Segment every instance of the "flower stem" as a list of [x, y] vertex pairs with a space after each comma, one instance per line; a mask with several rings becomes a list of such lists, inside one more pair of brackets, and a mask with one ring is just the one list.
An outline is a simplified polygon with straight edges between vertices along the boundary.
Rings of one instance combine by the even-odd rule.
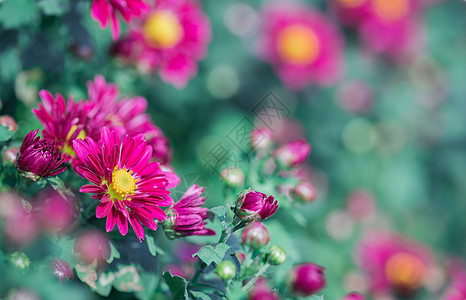
[[237, 217], [235, 217], [232, 221], [231, 223], [227, 224], [223, 230], [220, 238], [219, 243], [225, 243], [229, 238], [231, 234], [232, 233], [241, 228], [242, 228], [241, 223], [241, 219], [240, 219]]
[[254, 285], [258, 278], [264, 274], [270, 266], [270, 264], [266, 262], [258, 271], [254, 277], [242, 288], [243, 291], [247, 291]]

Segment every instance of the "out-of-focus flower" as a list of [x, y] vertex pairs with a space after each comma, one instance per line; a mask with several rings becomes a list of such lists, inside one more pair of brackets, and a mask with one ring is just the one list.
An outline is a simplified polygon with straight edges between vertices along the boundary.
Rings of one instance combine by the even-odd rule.
[[205, 201], [205, 197], [201, 197], [201, 195], [204, 191], [204, 187], [200, 187], [196, 184], [194, 184], [186, 191], [177, 203], [176, 203], [167, 210], [167, 217], [163, 222], [163, 227], [167, 236], [172, 239], [182, 237], [196, 235], [215, 235], [215, 231], [205, 228], [206, 225], [207, 211], [209, 209], [201, 207]]
[[458, 259], [454, 259], [448, 263], [448, 269], [451, 280], [445, 291], [443, 296], [442, 296], [441, 300], [462, 300], [466, 298], [466, 266], [463, 260]]
[[12, 166], [16, 164], [17, 156], [19, 152], [19, 149], [16, 147], [12, 146], [5, 149], [2, 154], [3, 159], [3, 163], [7, 165]]
[[287, 255], [284, 249], [277, 245], [273, 245], [269, 247], [268, 262], [273, 265], [279, 265], [285, 262]]
[[78, 236], [75, 242], [74, 246], [74, 250], [80, 260], [86, 264], [90, 264], [96, 262], [98, 265], [102, 263], [109, 257], [110, 253], [110, 246], [108, 237], [104, 234], [100, 232], [96, 231], [86, 231]]
[[270, 240], [270, 235], [266, 227], [261, 222], [255, 221], [246, 226], [243, 230], [241, 236], [241, 243], [254, 249], [259, 249], [268, 244]]
[[254, 150], [258, 151], [267, 149], [272, 145], [273, 141], [273, 135], [271, 131], [271, 130], [266, 127], [262, 126], [262, 127], [255, 128], [251, 133], [251, 146], [252, 146]]
[[60, 282], [61, 283], [65, 282], [69, 280], [72, 280], [74, 277], [73, 271], [70, 266], [67, 262], [57, 257], [50, 261], [50, 265], [52, 269], [52, 274], [58, 278]]
[[278, 203], [271, 194], [268, 198], [266, 194], [255, 191], [251, 189], [247, 189], [239, 193], [236, 200], [234, 211], [236, 215], [242, 220], [247, 222], [264, 220], [268, 218], [274, 214], [278, 209]]
[[374, 231], [366, 234], [360, 243], [358, 253], [358, 265], [365, 271], [370, 282], [370, 288], [375, 293], [380, 293], [394, 289], [400, 292], [409, 293], [421, 287], [426, 277], [428, 270], [433, 264], [433, 260], [428, 250], [424, 247], [402, 236], [386, 231]]
[[374, 195], [370, 192], [366, 190], [362, 189], [358, 189], [352, 191], [348, 196], [346, 200], [347, 202], [347, 209], [352, 218], [359, 220], [364, 220], [368, 219], [374, 215], [376, 211], [375, 205], [375, 200]]
[[12, 265], [21, 270], [26, 270], [30, 265], [30, 260], [28, 256], [25, 253], [16, 251], [8, 256], [8, 259]]
[[325, 272], [324, 268], [320, 266], [313, 263], [304, 263], [294, 267], [290, 272], [288, 276], [288, 282], [290, 290], [295, 294], [302, 296], [309, 296], [318, 292], [325, 287], [326, 283]]
[[100, 147], [93, 139], [88, 137], [84, 140], [74, 140], [73, 146], [81, 165], [76, 167], [77, 174], [93, 183], [82, 186], [80, 191], [84, 193], [92, 193], [94, 199], [100, 200], [96, 213], [97, 218], [107, 218], [106, 227], [107, 232], [111, 231], [117, 223], [121, 234], [126, 235], [129, 223], [142, 243], [144, 236], [143, 225], [156, 231], [157, 225], [154, 219], [162, 220], [166, 219], [166, 213], [158, 206], [167, 206], [173, 203], [169, 189], [173, 187], [174, 182], [161, 170], [158, 162], [149, 162], [152, 156], [152, 149], [141, 135], [135, 138], [126, 136], [121, 143], [115, 131], [104, 127], [102, 131]]
[[268, 287], [266, 280], [262, 277], [260, 277], [256, 282], [253, 289], [249, 292], [248, 296], [248, 300], [278, 300], [280, 299], [279, 295], [275, 293], [272, 289]]
[[346, 110], [351, 112], [360, 113], [365, 113], [369, 111], [373, 105], [374, 99], [373, 91], [370, 85], [365, 82], [361, 80], [349, 80], [344, 83], [338, 88], [337, 93], [337, 99], [340, 105]]
[[15, 132], [17, 129], [17, 124], [13, 117], [6, 115], [2, 115], [4, 116], [0, 116], [0, 125], [2, 125], [8, 127], [8, 130]]
[[25, 246], [34, 240], [37, 236], [38, 232], [36, 220], [32, 214], [25, 210], [19, 197], [10, 193], [2, 193], [0, 196], [0, 215], [4, 220], [4, 225], [3, 229], [5, 238], [14, 245]]
[[307, 181], [302, 181], [296, 185], [292, 191], [293, 196], [298, 200], [305, 203], [309, 203], [315, 200], [317, 196], [317, 191], [312, 183]]
[[146, 113], [147, 107], [147, 101], [144, 97], [124, 98], [118, 101], [119, 95], [119, 90], [117, 84], [107, 83], [103, 75], [96, 75], [94, 81], [87, 81], [89, 102], [93, 104], [92, 113], [92, 118], [88, 125], [89, 130], [94, 131], [100, 131], [103, 126], [115, 129], [118, 134], [120, 139], [124, 139], [125, 135], [134, 136], [139, 134], [143, 134], [147, 142], [153, 149], [152, 158], [163, 164], [168, 164], [171, 160], [173, 152], [168, 140], [164, 135], [161, 129], [154, 124], [150, 115]]
[[277, 149], [274, 153], [275, 157], [282, 166], [286, 168], [290, 168], [295, 167], [301, 164], [309, 157], [311, 150], [311, 145], [303, 139], [293, 141], [286, 144]]
[[152, 72], [157, 70], [162, 80], [166, 83], [170, 83], [177, 88], [184, 88], [190, 79], [197, 74], [197, 61], [205, 56], [211, 37], [210, 23], [207, 17], [203, 12], [198, 2], [194, 0], [162, 0], [156, 2], [150, 11], [142, 17], [142, 22], [135, 22], [127, 36], [120, 44], [121, 46], [115, 48], [117, 55], [130, 62], [134, 62], [143, 72]]
[[110, 23], [112, 35], [114, 40], [118, 40], [120, 33], [120, 26], [118, 18], [117, 13], [123, 17], [126, 22], [128, 22], [134, 17], [140, 17], [144, 11], [146, 11], [150, 6], [143, 0], [93, 0], [91, 10], [91, 14], [94, 19], [99, 23], [101, 28], [107, 27]]
[[47, 142], [46, 140], [36, 136], [39, 130], [37, 130], [29, 132], [24, 139], [20, 149], [19, 155], [17, 159], [17, 169], [22, 172], [23, 176], [37, 181], [40, 178], [53, 176], [59, 174], [67, 168], [62, 166], [63, 161], [61, 158], [59, 150], [55, 148], [55, 142]]
[[9, 292], [8, 297], [5, 299], [8, 300], [42, 300], [40, 296], [34, 292], [32, 291], [21, 288], [22, 289], [15, 289]]
[[[65, 103], [64, 97], [60, 94], [56, 94], [56, 97], [46, 90], [41, 90], [39, 94], [43, 102], [38, 104], [39, 108], [32, 110], [44, 128], [41, 133], [46, 141], [54, 142], [56, 147], [62, 152], [63, 159], [67, 162], [75, 158], [76, 156], [71, 143], [76, 139], [84, 139], [87, 135], [95, 139], [97, 134], [90, 132], [86, 126], [92, 108], [92, 104], [81, 101], [75, 102], [71, 95]], [[101, 128], [99, 128], [99, 135]]]
[[261, 57], [272, 64], [277, 70], [278, 75], [283, 83], [293, 89], [302, 89], [311, 83], [322, 85], [334, 84], [339, 78], [343, 69], [342, 51], [343, 47], [343, 39], [338, 30], [333, 24], [317, 11], [306, 5], [292, 2], [278, 2], [265, 5], [262, 12], [263, 27], [260, 42]]
[[243, 186], [244, 182], [244, 173], [241, 168], [235, 167], [230, 167], [223, 169], [220, 173], [220, 175], [223, 180], [228, 186], [235, 187], [239, 187]]
[[342, 300], [365, 300], [366, 298], [366, 297], [358, 293], [351, 293], [342, 298]]
[[40, 196], [40, 203], [37, 210], [35, 211], [37, 219], [43, 229], [47, 231], [59, 232], [63, 233], [71, 229], [78, 216], [78, 213], [71, 197], [65, 198], [57, 192], [53, 190], [48, 190]]
[[219, 263], [216, 268], [216, 271], [219, 277], [223, 280], [229, 280], [235, 277], [236, 272], [236, 268], [234, 264], [230, 261], [226, 260]]

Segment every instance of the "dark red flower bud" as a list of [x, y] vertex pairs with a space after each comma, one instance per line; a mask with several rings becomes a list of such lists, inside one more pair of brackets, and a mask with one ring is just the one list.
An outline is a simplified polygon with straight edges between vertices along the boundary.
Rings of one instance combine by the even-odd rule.
[[60, 281], [60, 283], [73, 279], [74, 277], [73, 271], [70, 266], [67, 262], [59, 258], [54, 258], [50, 263], [51, 266], [53, 270], [53, 275], [57, 277]]
[[265, 220], [276, 212], [278, 208], [278, 204], [276, 200], [274, 202], [274, 197], [272, 196], [267, 197], [265, 194], [255, 191], [251, 189], [247, 189], [242, 191], [237, 197], [236, 204], [234, 210], [236, 215], [242, 220], [247, 222]]
[[288, 278], [289, 282], [289, 287], [293, 293], [302, 296], [309, 296], [318, 292], [324, 288], [326, 284], [326, 280], [324, 270], [324, 268], [320, 266], [313, 263], [304, 263], [294, 267], [291, 271]]
[[255, 221], [249, 224], [244, 228], [241, 237], [241, 243], [255, 249], [259, 249], [268, 244], [270, 240], [270, 236], [268, 231], [264, 225], [260, 222]]

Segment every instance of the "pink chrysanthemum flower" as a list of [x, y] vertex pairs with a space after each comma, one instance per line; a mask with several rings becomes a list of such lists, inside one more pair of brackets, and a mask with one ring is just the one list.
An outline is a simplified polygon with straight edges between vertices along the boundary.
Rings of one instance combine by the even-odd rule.
[[390, 232], [382, 231], [374, 231], [368, 233], [360, 243], [358, 254], [358, 262], [361, 267], [366, 273], [369, 280], [371, 291], [376, 294], [396, 290], [401, 293], [410, 293], [422, 286], [429, 270], [434, 264], [433, 260], [427, 248], [412, 241], [404, 237]]
[[107, 218], [106, 227], [107, 232], [111, 231], [117, 223], [120, 234], [126, 235], [129, 222], [140, 242], [144, 237], [143, 225], [156, 231], [157, 226], [154, 218], [160, 220], [166, 219], [166, 213], [158, 206], [170, 206], [173, 202], [168, 189], [174, 186], [179, 182], [173, 180], [173, 177], [160, 170], [158, 162], [149, 162], [152, 155], [152, 149], [142, 136], [132, 137], [126, 136], [121, 143], [115, 130], [104, 127], [102, 131], [100, 147], [91, 137], [84, 140], [75, 140], [72, 144], [81, 164], [75, 168], [78, 174], [93, 183], [84, 186], [79, 190], [84, 193], [93, 193], [93, 198], [100, 200], [96, 213], [97, 218]]
[[197, 62], [206, 56], [207, 47], [211, 40], [211, 29], [209, 20], [203, 12], [199, 3], [194, 0], [161, 0], [156, 2], [151, 11], [145, 15], [142, 22], [135, 22], [127, 37], [117, 44], [115, 48], [116, 54], [128, 61], [136, 64], [142, 72], [152, 72], [157, 70], [162, 80], [166, 83], [170, 83], [177, 88], [184, 88], [190, 79], [197, 74]]
[[146, 139], [148, 144], [153, 148], [153, 153], [152, 158], [163, 164], [170, 163], [172, 156], [172, 150], [167, 139], [160, 128], [155, 125], [152, 120], [150, 115], [146, 113], [147, 109], [147, 100], [143, 97], [126, 98], [119, 100], [119, 90], [116, 84], [107, 83], [103, 76], [97, 75], [94, 80], [88, 82], [88, 92], [89, 100], [95, 107], [93, 116], [88, 126], [94, 128], [101, 128], [104, 126], [115, 129], [121, 140], [125, 135], [134, 136], [143, 134]]
[[205, 228], [206, 225], [207, 211], [209, 209], [201, 207], [205, 201], [205, 197], [200, 197], [204, 191], [204, 187], [200, 187], [196, 184], [194, 184], [184, 193], [178, 202], [168, 209], [167, 213], [168, 217], [163, 223], [163, 226], [166, 234], [170, 239], [195, 235], [215, 235], [215, 231]]
[[25, 177], [35, 180], [40, 178], [53, 176], [62, 173], [67, 167], [62, 166], [63, 162], [60, 155], [60, 151], [55, 146], [55, 142], [47, 142], [46, 140], [36, 136], [39, 130], [38, 128], [37, 130], [29, 132], [24, 139], [20, 149], [17, 161], [17, 169], [21, 171]]
[[272, 64], [276, 69], [279, 77], [286, 86], [293, 89], [302, 89], [311, 83], [322, 85], [334, 84], [339, 78], [343, 69], [342, 51], [343, 47], [343, 39], [336, 27], [320, 13], [314, 10], [309, 6], [292, 2], [277, 2], [265, 5], [262, 11], [263, 25], [259, 42], [261, 57]]
[[139, 17], [143, 12], [149, 8], [149, 6], [145, 1], [141, 0], [93, 0], [91, 11], [92, 17], [99, 23], [101, 28], [106, 28], [110, 22], [111, 28], [112, 36], [114, 40], [118, 40], [120, 33], [120, 25], [117, 16], [117, 12], [123, 17], [126, 22], [128, 22], [134, 17]]
[[81, 101], [75, 102], [71, 95], [66, 102], [64, 98], [61, 94], [56, 94], [56, 97], [46, 90], [41, 90], [39, 94], [43, 102], [38, 104], [39, 108], [32, 110], [43, 126], [42, 134], [45, 140], [55, 143], [56, 147], [62, 152], [62, 158], [67, 162], [73, 159], [76, 155], [72, 146], [72, 142], [76, 139], [82, 139], [89, 135], [95, 139], [95, 132], [88, 132], [86, 125], [88, 121], [88, 117], [92, 109], [92, 104]]

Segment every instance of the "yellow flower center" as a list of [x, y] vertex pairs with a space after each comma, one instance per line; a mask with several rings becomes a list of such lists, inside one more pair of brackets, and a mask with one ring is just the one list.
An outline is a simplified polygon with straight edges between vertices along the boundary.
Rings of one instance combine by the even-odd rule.
[[317, 57], [320, 51], [320, 47], [319, 40], [313, 30], [301, 25], [291, 25], [281, 31], [278, 37], [278, 52], [282, 59], [290, 63], [301, 64], [307, 64], [313, 62]]
[[[70, 129], [69, 133], [67, 135], [63, 148], [60, 147], [62, 152], [63, 153], [67, 154], [73, 157], [76, 157], [76, 154], [72, 146], [72, 143], [70, 143], [70, 139], [71, 137], [77, 129], [77, 125], [73, 125]], [[80, 139], [83, 140], [86, 138], [86, 134], [84, 130], [81, 130], [76, 138], [76, 139]]]
[[145, 38], [148, 43], [155, 47], [162, 48], [169, 48], [174, 46], [178, 43], [181, 38], [183, 34], [183, 30], [178, 20], [174, 15], [169, 12], [165, 11], [157, 11], [150, 16], [145, 23], [143, 27], [143, 34]]
[[361, 4], [367, 0], [337, 0], [343, 5], [349, 7], [356, 7], [360, 5]]
[[[133, 171], [129, 171], [129, 172], [125, 169], [119, 169], [118, 170], [116, 166], [112, 174], [112, 182], [109, 187], [108, 191], [112, 199], [124, 200], [126, 195], [133, 195], [135, 190], [137, 187], [136, 183], [139, 179], [135, 179], [132, 175]], [[129, 200], [129, 198], [125, 200]]]
[[372, 4], [375, 11], [377, 15], [384, 19], [388, 21], [395, 21], [402, 18], [402, 17], [406, 16], [409, 10], [409, 5], [408, 0], [373, 0]]
[[419, 258], [412, 254], [408, 253], [399, 253], [390, 258], [387, 263], [385, 269], [387, 277], [391, 284], [395, 286], [408, 288], [415, 289], [419, 287], [422, 283], [423, 278], [425, 271], [425, 265]]

